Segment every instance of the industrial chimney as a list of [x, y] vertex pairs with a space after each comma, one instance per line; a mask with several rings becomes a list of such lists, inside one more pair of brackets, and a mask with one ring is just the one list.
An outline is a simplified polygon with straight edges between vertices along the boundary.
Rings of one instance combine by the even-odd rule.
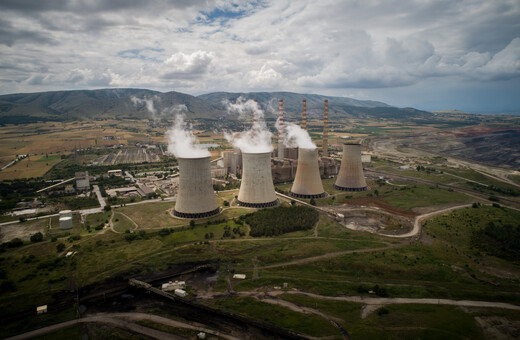
[[316, 148], [311, 149], [305, 148], [299, 148], [298, 153], [298, 163], [294, 182], [290, 192], [291, 196], [299, 198], [320, 198], [326, 196], [321, 180], [318, 159], [318, 149]]
[[214, 192], [211, 179], [210, 156], [197, 158], [183, 158], [177, 157], [179, 165], [179, 189], [176, 204], [173, 213], [176, 216], [184, 218], [200, 218], [212, 216], [219, 212], [219, 207]]
[[285, 158], [284, 136], [284, 120], [283, 101], [281, 98], [279, 101], [279, 114], [278, 119], [279, 123], [278, 130], [278, 158], [282, 159]]
[[307, 124], [306, 119], [307, 121], [306, 112], [306, 101], [307, 100], [303, 99], [302, 104], [303, 105], [302, 112], [302, 123], [301, 128], [304, 130], [306, 130], [306, 126]]
[[278, 202], [274, 188], [271, 171], [271, 152], [259, 153], [250, 153], [242, 152], [242, 180], [237, 200], [238, 204], [242, 206], [249, 207], [259, 208], [275, 206]]
[[324, 157], [328, 157], [328, 101], [326, 98], [324, 101], [324, 116], [323, 135], [322, 156]]
[[364, 176], [361, 158], [361, 144], [345, 144], [343, 147], [343, 155], [340, 168], [334, 188], [345, 191], [364, 191], [369, 189], [366, 183]]

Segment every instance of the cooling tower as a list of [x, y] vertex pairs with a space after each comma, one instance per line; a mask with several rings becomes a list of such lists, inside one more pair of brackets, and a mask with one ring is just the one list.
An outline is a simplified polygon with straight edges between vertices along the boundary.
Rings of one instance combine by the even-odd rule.
[[311, 149], [299, 148], [298, 163], [294, 182], [290, 192], [291, 196], [299, 198], [320, 198], [326, 196], [321, 180], [318, 159], [318, 149], [316, 148]]
[[201, 218], [211, 216], [219, 212], [219, 207], [214, 192], [211, 179], [210, 156], [198, 158], [177, 158], [179, 165], [179, 187], [176, 204], [173, 213], [176, 216], [184, 218]]
[[364, 191], [369, 189], [366, 183], [364, 176], [361, 159], [361, 144], [345, 144], [343, 147], [343, 155], [340, 168], [337, 179], [334, 185], [334, 188], [345, 191]]
[[250, 207], [258, 208], [276, 206], [278, 202], [274, 188], [271, 171], [271, 152], [259, 153], [248, 153], [242, 152], [242, 180], [237, 200], [239, 205]]

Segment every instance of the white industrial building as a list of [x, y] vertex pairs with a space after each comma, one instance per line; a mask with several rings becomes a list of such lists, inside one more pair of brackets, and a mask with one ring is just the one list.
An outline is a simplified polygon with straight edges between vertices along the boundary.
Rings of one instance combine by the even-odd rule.
[[59, 225], [62, 230], [70, 229], [73, 227], [72, 220], [72, 211], [70, 210], [64, 210], [59, 212]]

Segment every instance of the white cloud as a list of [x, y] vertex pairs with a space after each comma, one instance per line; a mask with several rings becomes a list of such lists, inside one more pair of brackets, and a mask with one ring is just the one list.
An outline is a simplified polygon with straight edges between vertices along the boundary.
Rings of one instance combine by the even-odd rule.
[[144, 87], [159, 90], [175, 89], [190, 93], [217, 91], [285, 90], [320, 92], [325, 94], [352, 93], [359, 89], [389, 88], [416, 85], [428, 79], [437, 80], [441, 88], [444, 78], [484, 82], [520, 78], [520, 2], [507, 0], [461, 2], [445, 0], [432, 1], [330, 0], [227, 1], [223, 0], [175, 1], [156, 0], [144, 3], [137, 1], [113, 2], [40, 2], [36, 4], [23, 1], [0, 3], [0, 68], [0, 93], [57, 89], [113, 86]]

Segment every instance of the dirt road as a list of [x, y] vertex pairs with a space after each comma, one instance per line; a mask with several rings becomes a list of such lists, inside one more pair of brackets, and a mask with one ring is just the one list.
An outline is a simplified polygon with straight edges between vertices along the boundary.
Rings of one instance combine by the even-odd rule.
[[239, 338], [216, 331], [201, 327], [194, 326], [187, 323], [182, 322], [151, 314], [141, 313], [101, 313], [65, 322], [42, 328], [5, 339], [8, 340], [17, 340], [28, 339], [82, 323], [99, 323], [108, 324], [115, 327], [127, 329], [133, 332], [145, 335], [160, 340], [185, 339], [185, 338], [136, 324], [135, 322], [141, 320], [146, 320], [172, 327], [190, 329], [197, 331], [203, 332], [227, 339], [234, 340], [239, 340]]

